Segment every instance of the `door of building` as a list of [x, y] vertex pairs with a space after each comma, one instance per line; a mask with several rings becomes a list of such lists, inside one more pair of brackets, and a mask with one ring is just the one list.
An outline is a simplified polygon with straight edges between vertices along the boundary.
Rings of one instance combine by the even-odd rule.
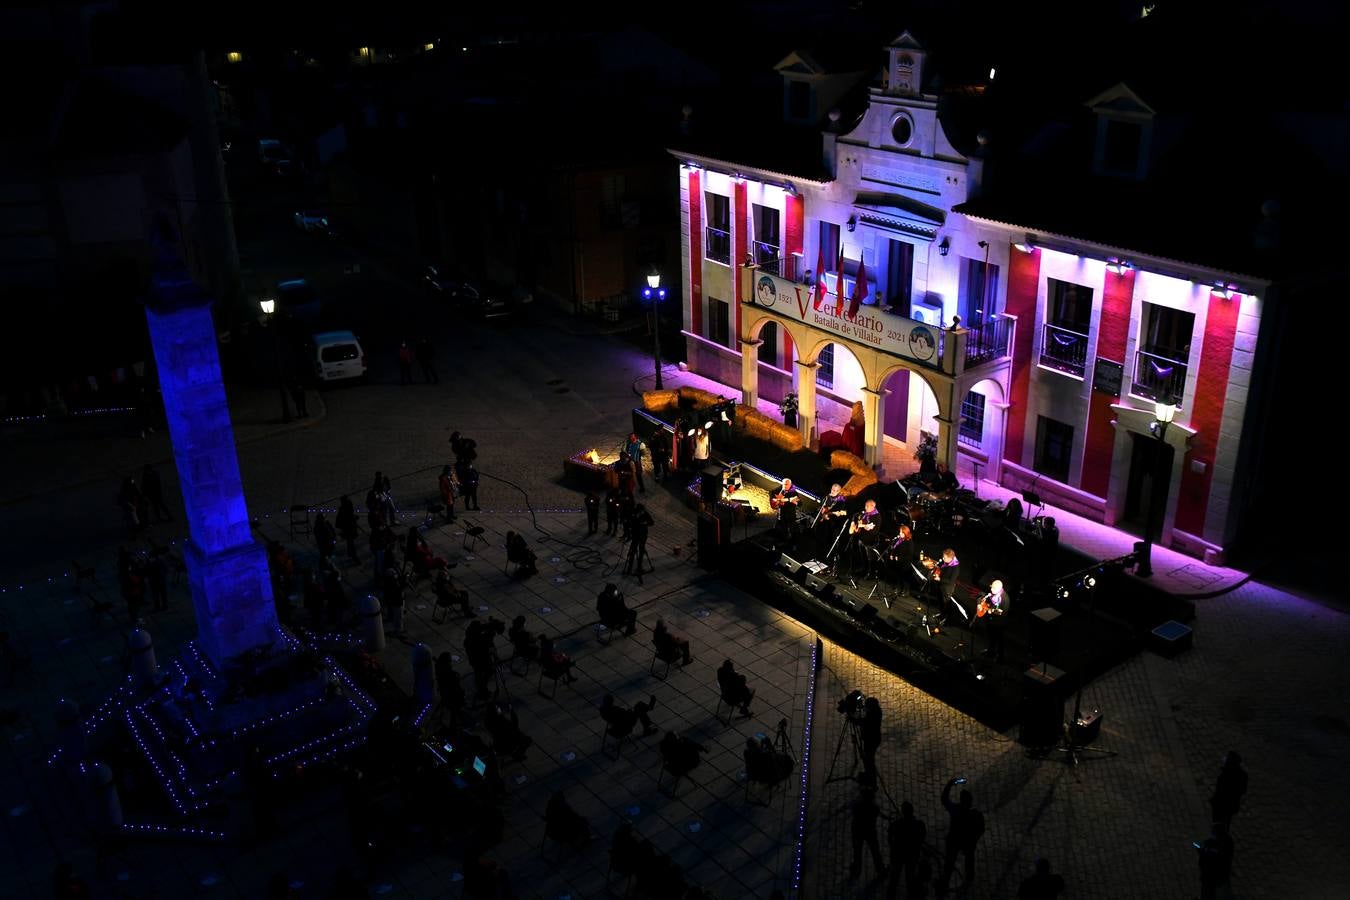
[[1174, 449], [1167, 443], [1142, 434], [1131, 434], [1133, 440], [1124, 509], [1116, 526], [1143, 537], [1147, 518], [1151, 515], [1153, 522], [1153, 540], [1157, 539], [1164, 514], [1172, 468]]

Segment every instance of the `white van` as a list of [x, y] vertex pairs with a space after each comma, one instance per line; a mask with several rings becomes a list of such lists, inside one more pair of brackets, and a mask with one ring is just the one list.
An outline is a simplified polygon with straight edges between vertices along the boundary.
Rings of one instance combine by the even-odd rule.
[[333, 331], [313, 334], [312, 341], [315, 372], [320, 384], [351, 378], [364, 378], [367, 368], [366, 355], [357, 337], [350, 331]]

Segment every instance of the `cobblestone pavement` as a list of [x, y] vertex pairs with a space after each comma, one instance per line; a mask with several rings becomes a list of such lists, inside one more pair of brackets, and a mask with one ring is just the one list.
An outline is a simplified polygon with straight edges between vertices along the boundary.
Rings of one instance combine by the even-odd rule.
[[[454, 374], [438, 386], [390, 384], [390, 361], [375, 360], [373, 385], [324, 393], [328, 413], [320, 424], [256, 439], [239, 447], [246, 494], [261, 535], [284, 536], [282, 509], [296, 502], [323, 506], [346, 490], [360, 503], [376, 467], [396, 476], [395, 495], [415, 523], [456, 427], [480, 442], [484, 512], [468, 514], [491, 539], [467, 560], [458, 523], [428, 533], [437, 552], [454, 556], [477, 601], [503, 619], [522, 612], [577, 658], [580, 680], [550, 700], [536, 694], [534, 680], [507, 676], [525, 729], [538, 742], [509, 791], [509, 839], [493, 853], [517, 868], [523, 897], [602, 896], [604, 840], [553, 867], [539, 862], [540, 811], [550, 791], [560, 784], [604, 838], [623, 815], [722, 898], [759, 896], [790, 884], [796, 797], [781, 791], [770, 808], [751, 808], [743, 801], [739, 749], [745, 737], [787, 718], [800, 752], [812, 633], [701, 572], [688, 561], [693, 519], [674, 498], [648, 487], [657, 523], [650, 544], [656, 573], [622, 582], [645, 627], [664, 614], [693, 639], [696, 662], [661, 682], [652, 677], [645, 633], [601, 647], [589, 627], [595, 592], [614, 575], [618, 542], [583, 537], [577, 492], [560, 481], [561, 458], [626, 434], [633, 381], [648, 370], [649, 358], [615, 344], [535, 328], [505, 338], [488, 331], [444, 341], [456, 350]], [[1253, 784], [1237, 826], [1236, 897], [1338, 897], [1350, 874], [1333, 838], [1350, 826], [1344, 776], [1350, 731], [1338, 670], [1348, 624], [1340, 611], [1250, 583], [1198, 604], [1195, 648], [1172, 661], [1141, 654], [1086, 688], [1082, 702], [1105, 712], [1100, 742], [1120, 755], [1073, 766], [1028, 757], [1010, 734], [997, 734], [851, 655], [826, 645], [813, 738], [804, 897], [825, 898], [876, 895], [868, 868], [857, 883], [847, 879], [849, 781], [825, 784], [841, 725], [834, 703], [853, 687], [882, 698], [887, 729], [879, 760], [890, 797], [913, 799], [936, 844], [944, 829], [938, 795], [947, 777], [964, 773], [989, 820], [970, 897], [1011, 897], [1034, 857], [1045, 853], [1067, 877], [1070, 897], [1194, 897], [1199, 888], [1191, 842], [1206, 833], [1208, 793], [1223, 751], [1243, 751]], [[0, 605], [4, 628], [33, 661], [7, 684], [0, 705], [19, 714], [4, 725], [0, 798], [6, 828], [0, 846], [0, 897], [44, 896], [58, 853], [96, 883], [98, 896], [259, 896], [265, 878], [284, 867], [304, 897], [321, 897], [349, 838], [329, 798], [317, 797], [277, 841], [250, 849], [132, 844], [108, 858], [99, 877], [84, 835], [52, 804], [41, 751], [53, 742], [52, 709], [58, 698], [98, 701], [126, 669], [126, 617], [93, 619], [65, 561], [73, 556], [98, 568], [103, 596], [116, 594], [111, 561], [124, 536], [110, 501], [121, 473], [84, 458], [77, 443], [32, 462], [65, 471], [71, 487], [7, 504]], [[695, 779], [671, 800], [656, 792], [655, 748], [641, 740], [615, 763], [600, 755], [594, 707], [607, 689], [629, 704], [656, 692], [658, 725], [688, 729], [711, 749]], [[409, 832], [367, 874], [373, 897], [457, 897], [458, 860]], [[714, 668], [733, 656], [759, 689], [754, 719], [727, 727], [715, 721]], [[409, 604], [408, 639], [457, 652], [463, 623], [433, 624], [424, 588]], [[149, 622], [163, 659], [195, 630], [184, 586], [177, 585], [174, 607]], [[507, 529], [527, 533], [541, 558], [540, 575], [518, 583], [502, 574], [501, 540]], [[408, 687], [408, 646], [394, 640], [382, 657], [397, 681]], [[369, 567], [350, 566], [343, 573], [355, 593], [369, 589]], [[161, 544], [179, 535], [171, 522], [151, 529]], [[165, 467], [165, 491], [174, 499], [177, 482]], [[847, 746], [836, 766], [852, 770]], [[313, 551], [293, 542], [303, 564]], [[131, 456], [113, 468], [140, 469]]]

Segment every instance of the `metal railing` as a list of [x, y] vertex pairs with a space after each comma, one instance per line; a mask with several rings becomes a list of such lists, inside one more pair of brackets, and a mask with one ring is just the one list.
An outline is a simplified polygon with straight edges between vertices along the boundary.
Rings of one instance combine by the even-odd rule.
[[725, 264], [730, 264], [731, 254], [731, 240], [729, 231], [715, 228], [710, 226], [705, 228], [705, 258]]
[[1136, 352], [1135, 366], [1131, 389], [1131, 394], [1165, 403], [1180, 405], [1184, 394], [1187, 366], [1184, 362], [1162, 355], [1140, 350]]
[[773, 274], [790, 281], [795, 282], [800, 281], [800, 256], [791, 255], [783, 258], [767, 258], [756, 261], [759, 270]]
[[1009, 344], [1013, 319], [1001, 314], [987, 319], [979, 325], [968, 330], [965, 352], [965, 367], [968, 369], [1009, 355]]
[[1041, 365], [1081, 377], [1085, 375], [1085, 367], [1089, 346], [1089, 336], [1045, 322], [1043, 329], [1043, 338], [1040, 359]]

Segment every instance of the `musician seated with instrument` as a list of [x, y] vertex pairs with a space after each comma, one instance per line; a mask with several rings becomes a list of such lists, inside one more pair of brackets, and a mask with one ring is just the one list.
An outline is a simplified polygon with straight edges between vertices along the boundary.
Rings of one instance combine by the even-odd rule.
[[960, 487], [956, 474], [943, 463], [939, 462], [937, 466], [937, 475], [933, 490], [937, 494], [952, 498]]
[[800, 498], [790, 478], [784, 478], [780, 487], [771, 495], [770, 504], [772, 508], [778, 512], [778, 522], [780, 529], [790, 533], [796, 531], [796, 511]]

